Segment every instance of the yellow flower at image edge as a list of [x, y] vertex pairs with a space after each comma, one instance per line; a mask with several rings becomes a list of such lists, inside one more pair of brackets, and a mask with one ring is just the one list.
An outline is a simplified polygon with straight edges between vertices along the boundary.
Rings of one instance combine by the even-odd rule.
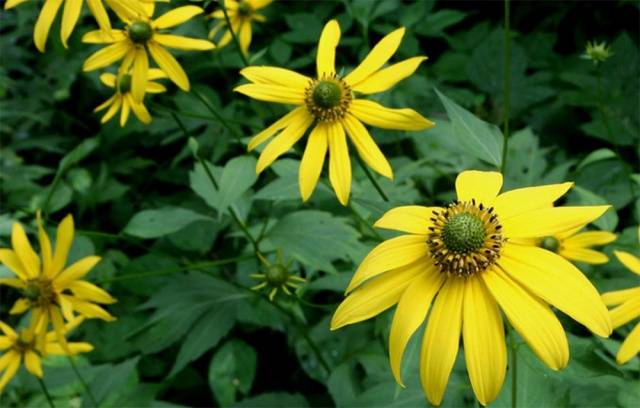
[[549, 305], [553, 306], [600, 336], [608, 336], [612, 329], [608, 312], [597, 291], [583, 274], [572, 264], [556, 254], [536, 246], [509, 242], [513, 239], [549, 236], [586, 225], [603, 214], [609, 206], [552, 207], [553, 203], [567, 192], [573, 184], [567, 183], [517, 189], [500, 194], [503, 175], [493, 172], [465, 171], [456, 178], [457, 200], [446, 207], [403, 206], [387, 211], [375, 226], [408, 233], [382, 242], [367, 255], [355, 273], [347, 289], [347, 297], [336, 310], [331, 323], [332, 330], [368, 319], [397, 304], [391, 327], [389, 350], [391, 370], [397, 382], [402, 385], [400, 366], [405, 347], [413, 334], [425, 320], [433, 302], [421, 346], [420, 377], [428, 399], [434, 405], [440, 405], [457, 354], [461, 334], [464, 345], [464, 353], [471, 384], [477, 399], [485, 405], [496, 399], [505, 378], [507, 355], [501, 310], [515, 329], [544, 363], [552, 369], [559, 370], [567, 365], [569, 357], [568, 341], [563, 328]]
[[[231, 28], [237, 36], [242, 51], [246, 56], [252, 39], [252, 29], [251, 25], [253, 21], [265, 22], [266, 18], [256, 11], [269, 5], [274, 0], [243, 0], [239, 1], [231, 0], [225, 0], [224, 5], [231, 24]], [[212, 29], [209, 34], [209, 38], [213, 39], [219, 31], [227, 27], [226, 19], [222, 10], [218, 10], [210, 14], [210, 17], [220, 20]], [[230, 43], [232, 39], [232, 33], [227, 29], [217, 42], [217, 47], [223, 47]]]
[[66, 345], [64, 334], [64, 320], [73, 321], [75, 313], [87, 318], [97, 318], [107, 321], [116, 320], [110, 314], [97, 304], [110, 304], [117, 301], [104, 290], [82, 279], [102, 258], [95, 256], [89, 256], [79, 260], [69, 266], [65, 267], [74, 236], [74, 225], [72, 215], [67, 215], [57, 228], [55, 252], [38, 216], [38, 232], [41, 258], [33, 249], [22, 226], [18, 223], [13, 224], [11, 237], [12, 249], [0, 248], [0, 263], [7, 267], [17, 278], [0, 278], [0, 283], [18, 289], [23, 296], [17, 300], [10, 311], [11, 314], [20, 314], [32, 310], [32, 326], [35, 330], [36, 335], [43, 336], [51, 322], [61, 344]]
[[92, 71], [109, 65], [123, 59], [119, 72], [126, 73], [131, 69], [131, 94], [136, 102], [142, 102], [145, 92], [149, 71], [148, 52], [159, 67], [178, 87], [185, 91], [190, 89], [189, 79], [183, 69], [177, 61], [164, 47], [186, 50], [209, 50], [215, 48], [214, 44], [206, 40], [197, 39], [158, 32], [160, 30], [177, 26], [202, 13], [202, 8], [194, 6], [183, 6], [172, 10], [153, 20], [146, 16], [134, 15], [123, 16], [127, 25], [125, 30], [114, 29], [106, 33], [102, 30], [91, 31], [84, 35], [83, 42], [109, 45], [96, 52], [87, 59], [83, 66], [83, 71]]
[[[38, 345], [32, 328], [26, 328], [17, 333], [11, 328], [0, 320], [0, 330], [3, 335], [0, 335], [0, 350], [4, 352], [0, 358], [0, 372], [5, 371], [0, 378], [0, 393], [2, 393], [5, 387], [16, 373], [21, 363], [23, 363], [28, 372], [35, 376], [42, 378], [43, 374], [41, 363], [41, 356], [49, 354], [60, 355], [74, 355], [80, 353], [89, 352], [93, 350], [92, 344], [81, 342], [73, 342], [67, 343], [64, 348], [56, 338], [56, 333], [52, 332], [46, 333], [43, 348]], [[81, 318], [76, 318], [71, 322], [64, 326], [64, 332], [67, 333], [77, 327], [84, 320]]]
[[299, 106], [252, 138], [248, 147], [250, 151], [273, 137], [260, 155], [256, 170], [260, 173], [301, 139], [308, 128], [315, 124], [309, 135], [300, 166], [299, 177], [300, 192], [303, 200], [308, 200], [315, 188], [323, 167], [326, 153], [329, 152], [329, 180], [340, 202], [346, 206], [350, 194], [352, 173], [347, 142], [347, 135], [365, 163], [375, 171], [388, 178], [393, 178], [391, 166], [362, 123], [385, 129], [420, 130], [432, 127], [433, 123], [411, 109], [391, 109], [369, 100], [355, 98], [359, 94], [372, 94], [385, 91], [412, 74], [427, 57], [413, 57], [386, 67], [382, 68], [396, 51], [405, 32], [404, 28], [397, 29], [383, 38], [371, 51], [361, 64], [343, 78], [337, 75], [334, 64], [336, 48], [340, 38], [340, 29], [337, 21], [332, 20], [325, 25], [319, 41], [316, 64], [318, 76], [314, 79], [283, 68], [259, 66], [245, 68], [239, 73], [253, 83], [238, 86], [235, 91], [259, 100]]
[[[605, 303], [609, 306], [615, 306], [610, 312], [614, 329], [617, 328], [640, 316], [640, 286], [637, 287], [604, 293], [602, 297]], [[631, 331], [622, 344], [615, 358], [619, 364], [623, 364], [629, 361], [640, 352], [640, 321]], [[623, 251], [614, 251], [615, 254], [619, 261], [635, 274], [640, 276], [640, 258]], [[640, 228], [639, 230], [639, 240], [640, 238]]]
[[602, 264], [607, 263], [609, 259], [606, 254], [591, 248], [593, 246], [604, 245], [612, 242], [616, 240], [617, 236], [613, 233], [605, 231], [593, 231], [577, 232], [581, 229], [579, 228], [549, 236], [539, 240], [541, 246], [546, 249], [557, 253], [561, 256], [569, 260], [591, 264]]

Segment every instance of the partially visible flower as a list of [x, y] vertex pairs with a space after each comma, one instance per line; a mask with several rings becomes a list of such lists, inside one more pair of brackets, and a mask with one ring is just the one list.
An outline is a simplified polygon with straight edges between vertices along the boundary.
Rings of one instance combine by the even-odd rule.
[[[640, 316], [640, 286], [636, 287], [604, 293], [602, 296], [604, 302], [609, 306], [616, 306], [610, 311], [613, 327], [617, 328]], [[640, 322], [638, 322], [622, 344], [616, 356], [616, 360], [619, 364], [623, 364], [627, 362], [640, 352]], [[629, 270], [637, 275], [640, 275], [640, 258], [623, 251], [614, 251], [615, 255], [622, 264], [626, 266]], [[640, 242], [640, 226], [638, 232]]]
[[617, 236], [613, 233], [605, 231], [591, 231], [579, 232], [580, 229], [575, 229], [545, 237], [540, 241], [540, 245], [546, 249], [555, 252], [568, 260], [582, 262], [590, 264], [603, 264], [609, 261], [607, 255], [589, 247], [600, 245], [604, 245], [612, 242], [616, 240]]
[[297, 106], [295, 109], [253, 137], [248, 146], [250, 151], [273, 137], [259, 156], [256, 171], [260, 173], [300, 140], [312, 126], [299, 169], [299, 187], [303, 201], [308, 200], [314, 191], [323, 168], [325, 157], [329, 152], [329, 180], [340, 203], [346, 206], [350, 197], [352, 175], [347, 136], [365, 163], [374, 170], [389, 179], [394, 178], [391, 166], [367, 130], [363, 123], [384, 129], [421, 130], [433, 127], [433, 123], [412, 109], [389, 109], [372, 100], [360, 99], [360, 95], [368, 95], [386, 91], [402, 80], [413, 74], [426, 57], [422, 56], [411, 58], [383, 67], [397, 50], [405, 32], [405, 28], [400, 28], [386, 35], [357, 67], [344, 77], [335, 70], [335, 54], [341, 33], [337, 20], [331, 20], [325, 26], [320, 37], [316, 61], [317, 72], [314, 79], [286, 69], [266, 66], [254, 66], [245, 68], [239, 73], [253, 83], [237, 86], [235, 91], [259, 100]]
[[95, 256], [89, 256], [79, 260], [69, 266], [65, 267], [74, 236], [74, 223], [71, 214], [64, 218], [58, 227], [54, 252], [48, 236], [44, 229], [38, 212], [38, 230], [41, 258], [33, 249], [22, 226], [18, 223], [13, 223], [11, 239], [13, 248], [0, 248], [0, 262], [8, 268], [17, 278], [0, 278], [0, 283], [18, 289], [22, 295], [11, 308], [10, 314], [21, 314], [31, 309], [31, 326], [37, 336], [44, 336], [51, 322], [61, 344], [66, 346], [64, 320], [73, 321], [76, 313], [87, 318], [97, 318], [107, 321], [116, 320], [105, 310], [96, 304], [108, 304], [116, 302], [106, 291], [82, 279], [102, 258]]
[[593, 41], [587, 42], [585, 53], [580, 58], [591, 60], [595, 64], [597, 64], [605, 61], [613, 55], [615, 55], [611, 51], [610, 46], [604, 41], [598, 44], [595, 40]]
[[190, 89], [189, 79], [183, 69], [178, 62], [164, 47], [186, 50], [209, 50], [215, 47], [210, 41], [163, 33], [159, 31], [177, 26], [202, 13], [203, 9], [196, 6], [183, 6], [171, 10], [156, 19], [151, 20], [152, 14], [127, 14], [118, 16], [126, 23], [126, 30], [114, 29], [107, 32], [103, 30], [97, 30], [86, 33], [83, 38], [83, 43], [110, 44], [93, 54], [85, 61], [83, 67], [83, 71], [92, 71], [109, 65], [118, 61], [123, 60], [119, 70], [120, 74], [131, 72], [131, 94], [136, 102], [143, 102], [149, 71], [148, 52], [156, 63], [178, 87], [185, 91]]
[[272, 263], [259, 253], [258, 256], [265, 268], [265, 272], [249, 275], [252, 278], [262, 282], [250, 289], [258, 291], [264, 289], [268, 290], [268, 297], [272, 302], [279, 290], [290, 296], [292, 295], [291, 289], [295, 290], [299, 288], [300, 284], [306, 282], [304, 278], [294, 275], [289, 272], [294, 261], [285, 264], [283, 257], [282, 252], [278, 250], [276, 263]]
[[[266, 17], [256, 11], [269, 5], [274, 0], [225, 0], [223, 5], [226, 9], [231, 24], [231, 28], [238, 38], [242, 52], [247, 56], [252, 37], [252, 29], [251, 25], [253, 21], [262, 22], [266, 21]], [[226, 30], [217, 42], [217, 47], [223, 47], [229, 43], [232, 39], [232, 35], [228, 28], [225, 16], [223, 10], [218, 10], [208, 15], [213, 18], [219, 20], [209, 33], [209, 38], [213, 40], [217, 33], [226, 28]]]
[[[5, 323], [0, 320], [0, 331], [3, 333], [0, 336], [0, 350], [4, 351], [0, 359], [0, 372], [5, 371], [0, 379], [0, 393], [2, 393], [6, 385], [13, 377], [17, 371], [21, 363], [23, 363], [28, 372], [37, 377], [42, 378], [43, 374], [41, 363], [41, 357], [49, 354], [60, 355], [74, 355], [80, 353], [89, 352], [93, 350], [93, 345], [83, 342], [69, 342], [63, 347], [58, 340], [55, 332], [46, 333], [44, 345], [42, 346], [37, 342], [33, 327], [24, 328], [18, 333]], [[64, 331], [65, 334], [77, 327], [84, 319], [79, 317], [64, 326]]]
[[[149, 124], [152, 119], [143, 102], [136, 102], [131, 95], [131, 74], [121, 74], [119, 77], [111, 73], [103, 73], [100, 77], [101, 82], [107, 86], [115, 89], [115, 94], [102, 104], [95, 108], [94, 112], [98, 112], [109, 108], [102, 118], [100, 123], [107, 123], [120, 109], [120, 126], [124, 126], [128, 119], [131, 110], [143, 124]], [[149, 70], [148, 79], [145, 89], [145, 93], [161, 93], [166, 91], [165, 86], [152, 80], [166, 78], [166, 74], [161, 70], [153, 68]]]

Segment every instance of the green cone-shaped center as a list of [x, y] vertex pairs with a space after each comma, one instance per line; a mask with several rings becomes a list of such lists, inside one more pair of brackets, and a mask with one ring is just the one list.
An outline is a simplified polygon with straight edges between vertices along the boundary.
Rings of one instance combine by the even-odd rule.
[[266, 279], [268, 283], [272, 286], [277, 287], [283, 285], [287, 281], [289, 277], [289, 273], [286, 267], [279, 264], [270, 265], [267, 270], [266, 275]]
[[467, 213], [462, 213], [452, 216], [447, 222], [442, 233], [442, 238], [447, 248], [452, 251], [459, 253], [466, 253], [474, 251], [483, 246], [486, 234], [483, 222], [474, 215]]
[[132, 79], [130, 74], [126, 74], [124, 75], [123, 75], [119, 78], [117, 86], [120, 93], [126, 93], [130, 91], [131, 89], [131, 83]]
[[341, 87], [337, 83], [330, 81], [321, 81], [314, 87], [312, 97], [314, 102], [318, 107], [325, 108], [331, 108], [335, 107], [339, 105], [342, 97], [342, 92]]
[[153, 34], [153, 30], [150, 24], [144, 21], [135, 21], [127, 27], [127, 31], [130, 39], [135, 43], [139, 44], [143, 44], [147, 42], [151, 38]]
[[555, 252], [556, 252], [559, 246], [559, 242], [556, 238], [549, 236], [550, 237], [545, 237], [542, 241], [541, 246], [545, 249]]

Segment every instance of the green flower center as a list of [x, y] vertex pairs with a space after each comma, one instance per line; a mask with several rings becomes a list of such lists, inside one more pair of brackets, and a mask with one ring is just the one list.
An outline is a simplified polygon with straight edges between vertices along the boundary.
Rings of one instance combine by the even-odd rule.
[[332, 108], [337, 106], [340, 104], [342, 96], [342, 90], [339, 84], [335, 83], [335, 82], [323, 80], [321, 81], [314, 87], [312, 97], [314, 102], [318, 107], [327, 109], [328, 108]]
[[241, 16], [246, 17], [250, 16], [253, 12], [252, 6], [245, 1], [241, 1], [238, 6], [237, 13]]
[[29, 300], [34, 304], [42, 306], [48, 305], [55, 302], [55, 293], [52, 286], [51, 281], [42, 279], [35, 279], [27, 282], [26, 287], [21, 291], [23, 296]]
[[143, 44], [152, 38], [153, 34], [153, 30], [151, 26], [148, 22], [142, 21], [135, 21], [127, 27], [127, 32], [129, 37], [134, 43], [139, 44]]
[[549, 236], [550, 237], [545, 237], [542, 241], [541, 245], [543, 248], [553, 252], [556, 252], [559, 246], [559, 242], [556, 238]]
[[468, 253], [476, 250], [482, 247], [484, 243], [486, 235], [484, 224], [479, 218], [469, 213], [459, 213], [450, 218], [444, 227], [442, 234], [442, 239], [447, 248], [452, 251], [458, 253]]
[[289, 273], [287, 269], [284, 265], [279, 264], [270, 265], [267, 269], [266, 274], [266, 280], [270, 286], [274, 287], [278, 287], [284, 285], [287, 281], [289, 277]]
[[130, 92], [131, 88], [131, 83], [132, 79], [131, 75], [127, 74], [124, 74], [119, 78], [117, 86], [120, 93], [125, 93]]

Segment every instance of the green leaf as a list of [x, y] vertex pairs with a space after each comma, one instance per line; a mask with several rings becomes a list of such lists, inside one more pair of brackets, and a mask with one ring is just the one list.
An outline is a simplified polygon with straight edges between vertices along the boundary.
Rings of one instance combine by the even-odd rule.
[[271, 408], [275, 407], [290, 408], [302, 408], [309, 407], [309, 404], [303, 396], [299, 394], [277, 393], [265, 393], [239, 402], [233, 405], [234, 408]]
[[[575, 196], [575, 202], [579, 205], [606, 205], [610, 204], [606, 200], [590, 191], [579, 186], [575, 186], [571, 191], [570, 200]], [[612, 207], [605, 212], [602, 216], [593, 222], [593, 224], [602, 230], [610, 231], [614, 231], [618, 224], [619, 218], [614, 208]]]
[[237, 393], [247, 395], [251, 389], [256, 372], [257, 360], [257, 355], [254, 349], [243, 341], [234, 339], [224, 344], [215, 354], [210, 363], [208, 377], [210, 387], [221, 406], [228, 406], [236, 402], [236, 397]]
[[176, 232], [190, 224], [197, 221], [213, 221], [213, 219], [184, 208], [174, 207], [166, 207], [155, 210], [144, 210], [134, 215], [125, 228], [124, 232], [129, 235], [144, 238], [155, 238]]

